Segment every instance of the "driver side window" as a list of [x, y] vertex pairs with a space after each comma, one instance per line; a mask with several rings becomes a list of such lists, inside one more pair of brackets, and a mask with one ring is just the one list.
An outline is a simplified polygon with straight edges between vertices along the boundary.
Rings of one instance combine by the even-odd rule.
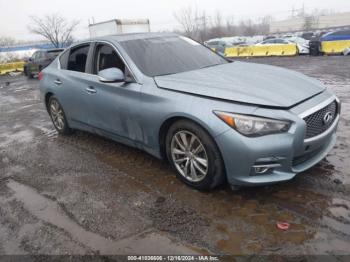
[[125, 65], [124, 63], [117, 53], [114, 48], [109, 45], [105, 44], [98, 44], [96, 48], [94, 63], [94, 74], [98, 74], [101, 70], [112, 68], [117, 68], [121, 70], [123, 72], [125, 72]]

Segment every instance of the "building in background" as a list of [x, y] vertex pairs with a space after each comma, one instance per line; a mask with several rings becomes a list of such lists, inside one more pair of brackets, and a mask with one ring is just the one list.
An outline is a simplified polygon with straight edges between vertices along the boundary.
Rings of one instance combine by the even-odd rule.
[[[350, 27], [350, 12], [346, 12], [342, 13], [337, 13], [329, 15], [325, 15], [317, 16], [313, 22], [311, 26], [313, 30], [323, 30], [338, 29]], [[306, 22], [307, 16], [305, 17], [296, 17], [285, 20], [279, 21], [275, 21], [271, 22], [270, 27], [270, 33], [283, 33], [292, 32], [309, 31], [306, 28]]]

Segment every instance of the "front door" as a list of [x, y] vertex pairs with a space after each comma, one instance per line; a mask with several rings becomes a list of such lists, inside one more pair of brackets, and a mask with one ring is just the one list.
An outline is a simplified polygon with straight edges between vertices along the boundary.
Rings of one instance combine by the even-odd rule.
[[126, 66], [114, 47], [108, 44], [102, 43], [96, 43], [94, 54], [91, 60], [91, 72], [89, 84], [90, 91], [89, 102], [89, 121], [94, 128], [98, 131], [105, 132], [126, 143], [134, 141], [142, 141], [142, 131], [138, 120], [140, 100], [140, 93], [141, 85], [132, 81], [120, 83], [104, 83], [99, 80], [98, 73], [99, 71], [110, 68], [120, 68], [125, 74], [126, 70]]

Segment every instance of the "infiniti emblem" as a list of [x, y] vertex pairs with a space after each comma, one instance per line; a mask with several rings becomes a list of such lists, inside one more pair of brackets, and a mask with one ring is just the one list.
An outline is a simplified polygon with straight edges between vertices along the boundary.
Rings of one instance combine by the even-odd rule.
[[324, 125], [328, 125], [332, 122], [333, 118], [333, 114], [332, 112], [328, 112], [324, 115], [323, 122]]

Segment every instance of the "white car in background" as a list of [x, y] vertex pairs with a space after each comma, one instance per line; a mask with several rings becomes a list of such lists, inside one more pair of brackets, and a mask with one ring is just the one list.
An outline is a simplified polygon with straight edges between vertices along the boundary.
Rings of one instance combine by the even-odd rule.
[[204, 45], [212, 49], [216, 52], [222, 55], [224, 54], [225, 50], [226, 47], [230, 45], [227, 42], [220, 39], [212, 39], [205, 42], [204, 41]]
[[310, 53], [309, 44], [310, 41], [305, 39], [301, 37], [295, 36], [285, 36], [287, 37], [283, 37], [283, 39], [287, 40], [293, 43], [297, 44], [298, 50], [299, 50], [299, 54], [308, 54]]
[[350, 47], [348, 48], [347, 48], [343, 51], [343, 55], [346, 55], [344, 56], [349, 55], [350, 55]]
[[295, 39], [299, 37], [288, 37], [287, 39], [285, 38], [274, 38], [268, 39], [257, 44], [256, 44], [257, 46], [264, 45], [277, 45], [286, 44], [290, 44], [292, 43], [297, 45], [298, 50], [299, 54], [309, 54], [309, 48], [308, 43], [301, 43], [299, 40]]

